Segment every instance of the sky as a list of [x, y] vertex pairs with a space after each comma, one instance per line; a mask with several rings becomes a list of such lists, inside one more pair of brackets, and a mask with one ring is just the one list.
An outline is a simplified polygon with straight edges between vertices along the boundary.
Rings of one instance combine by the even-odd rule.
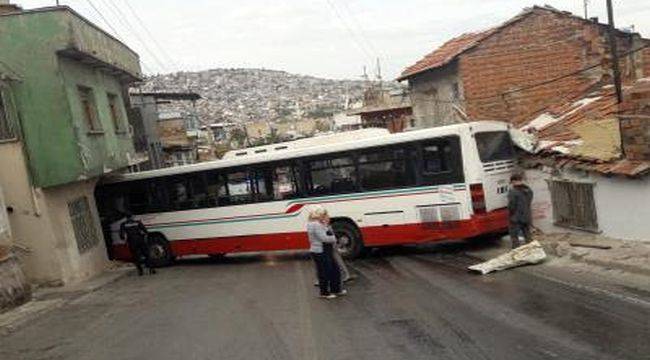
[[[192, 71], [216, 68], [264, 68], [334, 79], [360, 79], [365, 65], [369, 74], [375, 77], [378, 57], [383, 79], [394, 79], [404, 69], [449, 39], [462, 33], [481, 30], [498, 24], [514, 16], [528, 6], [545, 4], [580, 15], [584, 14], [583, 0], [405, 0], [109, 0], [60, 0], [60, 4], [69, 6], [117, 37], [139, 53], [146, 74], [165, 73], [185, 70]], [[635, 26], [635, 30], [650, 38], [650, 0], [613, 0], [616, 27]], [[588, 0], [589, 16], [598, 16], [601, 22], [607, 22], [605, 0]], [[55, 4], [56, 0], [11, 0], [27, 9]]]

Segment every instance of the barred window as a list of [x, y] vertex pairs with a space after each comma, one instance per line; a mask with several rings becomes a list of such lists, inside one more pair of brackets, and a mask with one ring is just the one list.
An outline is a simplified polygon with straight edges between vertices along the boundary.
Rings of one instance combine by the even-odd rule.
[[68, 207], [70, 216], [74, 231], [78, 249], [80, 253], [86, 252], [99, 243], [99, 238], [97, 233], [95, 223], [90, 208], [89, 202], [87, 197], [83, 196], [68, 203]]
[[13, 125], [11, 117], [9, 113], [9, 108], [6, 94], [0, 86], [0, 141], [5, 140], [14, 139], [16, 136]]
[[551, 195], [553, 210], [554, 221], [555, 225], [565, 227], [595, 232], [598, 231], [597, 213], [594, 200], [593, 189], [593, 184], [560, 180], [549, 180], [548, 184]]

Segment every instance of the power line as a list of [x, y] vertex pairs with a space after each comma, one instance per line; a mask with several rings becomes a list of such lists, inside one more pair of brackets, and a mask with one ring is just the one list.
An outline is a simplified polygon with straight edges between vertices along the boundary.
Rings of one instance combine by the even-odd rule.
[[366, 35], [366, 32], [363, 26], [354, 13], [350, 8], [347, 1], [343, 1], [343, 7], [348, 13], [353, 22], [357, 27], [361, 38], [365, 41], [368, 46], [370, 50], [378, 56], [380, 55], [383, 56], [374, 45], [369, 39]]
[[164, 57], [165, 57], [167, 61], [174, 65], [177, 68], [179, 68], [178, 64], [174, 60], [160, 44], [142, 19], [133, 8], [130, 4], [128, 0], [123, 0], [126, 6], [142, 28], [146, 31], [145, 32]]
[[91, 0], [86, 0], [87, 2], [94, 10], [103, 21], [113, 32], [116, 37], [123, 41], [123, 38], [111, 24], [102, 13], [94, 4]]
[[152, 58], [162, 72], [168, 71], [165, 65], [153, 51], [149, 47], [140, 35], [129, 22], [127, 17], [122, 12], [111, 0], [106, 0], [110, 6], [108, 6], [104, 0], [100, 0], [111, 12], [114, 15], [118, 18], [120, 23], [141, 43], [144, 49]]
[[346, 29], [353, 40], [357, 45], [362, 52], [363, 52], [368, 58], [372, 63], [374, 57], [371, 53], [357, 37], [355, 33], [340, 13], [331, 0], [326, 0], [331, 9], [332, 9], [334, 14], [338, 17], [340, 21]]

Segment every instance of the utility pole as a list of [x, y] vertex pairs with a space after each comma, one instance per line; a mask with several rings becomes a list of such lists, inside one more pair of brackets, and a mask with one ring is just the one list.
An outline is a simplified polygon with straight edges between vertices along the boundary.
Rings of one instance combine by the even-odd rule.
[[614, 84], [616, 92], [617, 102], [620, 103], [622, 102], [622, 97], [621, 78], [619, 66], [619, 59], [617, 50], [616, 35], [616, 31], [614, 23], [612, 0], [606, 0], [607, 6], [608, 19], [609, 27], [608, 31], [609, 37], [610, 49], [612, 61], [612, 67]]

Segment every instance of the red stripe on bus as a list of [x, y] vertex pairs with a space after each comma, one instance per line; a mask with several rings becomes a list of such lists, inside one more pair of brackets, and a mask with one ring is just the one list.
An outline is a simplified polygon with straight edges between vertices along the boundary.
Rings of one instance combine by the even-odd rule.
[[[505, 231], [508, 227], [508, 215], [507, 210], [503, 209], [480, 215], [475, 215], [471, 219], [452, 222], [436, 223], [417, 223], [382, 226], [370, 226], [361, 228], [363, 238], [365, 246], [381, 246], [415, 244], [420, 244], [445, 240], [463, 239], [485, 234]], [[170, 241], [171, 250], [177, 256], [204, 254], [216, 254], [288, 250], [305, 250], [309, 248], [308, 238], [306, 232], [280, 233], [210, 238], [204, 239], [187, 239]], [[113, 253], [116, 260], [130, 260], [130, 255], [126, 244], [113, 245]]]
[[[200, 219], [196, 219], [172, 222], [152, 223], [145, 223], [145, 225], [153, 227], [167, 225], [179, 224], [184, 224], [196, 222], [198, 223], [203, 222], [225, 220], [232, 220], [242, 218], [249, 218], [287, 214], [293, 213], [299, 210], [303, 207], [307, 205], [321, 204], [341, 202], [357, 201], [382, 198], [412, 196], [425, 194], [438, 193], [440, 190], [433, 190], [424, 192], [390, 195], [386, 195], [369, 197], [345, 199], [333, 199], [328, 201], [324, 201], [297, 203], [292, 205], [284, 212], [279, 212], [260, 214], [216, 218]], [[465, 191], [465, 189], [457, 189], [456, 191]]]

